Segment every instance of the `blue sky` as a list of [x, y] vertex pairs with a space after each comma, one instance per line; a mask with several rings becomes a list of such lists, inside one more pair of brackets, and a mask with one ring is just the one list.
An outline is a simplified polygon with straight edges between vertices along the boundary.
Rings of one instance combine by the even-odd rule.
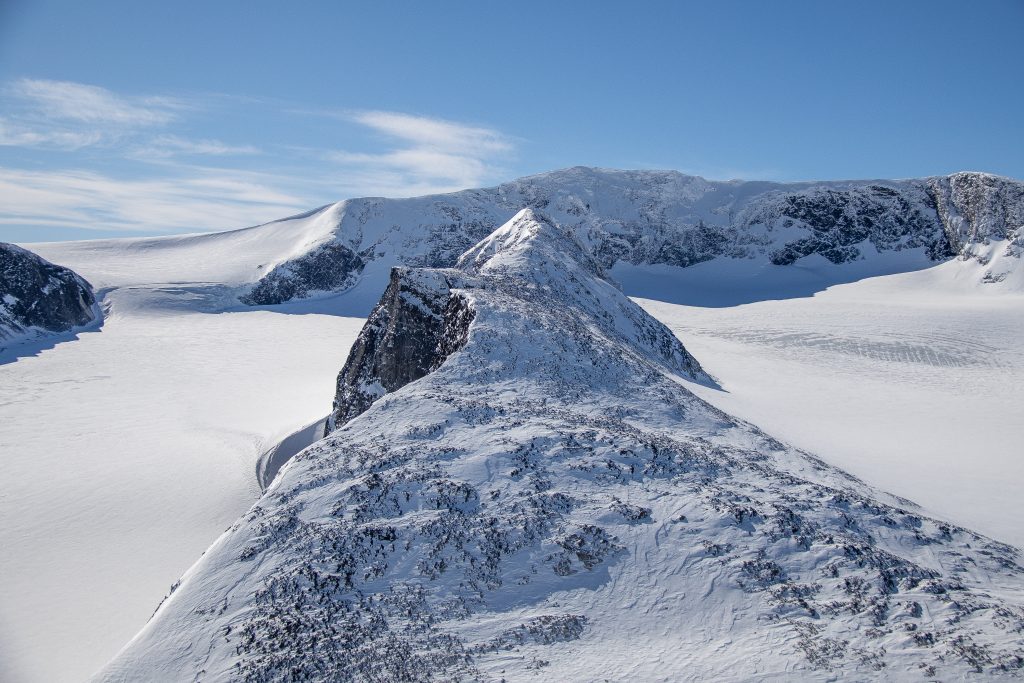
[[1024, 3], [1020, 0], [861, 2], [427, 2], [190, 2], [0, 0], [0, 240], [20, 242], [228, 229], [259, 223], [350, 196], [403, 196], [492, 184], [522, 175], [578, 164], [628, 168], [672, 168], [713, 178], [822, 179], [919, 176], [978, 169], [1024, 179]]

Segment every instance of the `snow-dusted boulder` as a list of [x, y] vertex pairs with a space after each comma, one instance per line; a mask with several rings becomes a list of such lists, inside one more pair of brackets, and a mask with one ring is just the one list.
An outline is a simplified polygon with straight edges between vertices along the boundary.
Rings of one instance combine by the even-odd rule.
[[691, 381], [709, 381], [680, 343], [603, 277], [601, 267], [572, 233], [537, 211], [523, 211], [445, 269], [399, 269], [341, 373], [332, 433], [292, 458], [256, 505], [223, 535], [185, 575], [140, 634], [98, 676], [97, 681], [462, 680], [959, 680], [975, 674], [1010, 677], [1024, 666], [1024, 576], [1018, 550], [937, 520], [712, 407], [688, 391]]
[[93, 322], [100, 316], [91, 286], [81, 277], [69, 269], [53, 264], [27, 250], [8, 243], [0, 243], [0, 344], [17, 339], [66, 332]]

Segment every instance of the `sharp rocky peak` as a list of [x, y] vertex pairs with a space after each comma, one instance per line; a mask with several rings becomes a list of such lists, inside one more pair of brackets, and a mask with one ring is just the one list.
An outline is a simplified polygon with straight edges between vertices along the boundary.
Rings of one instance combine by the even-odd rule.
[[[504, 312], [542, 307], [545, 314], [536, 317], [537, 326], [525, 331], [519, 341], [524, 345], [538, 345], [538, 338], [553, 331], [557, 334], [581, 324], [600, 332], [623, 353], [635, 354], [665, 365], [668, 370], [699, 382], [714, 382], [669, 330], [621, 293], [590, 253], [573, 235], [534, 210], [524, 209], [461, 256], [454, 269], [425, 269], [393, 268], [387, 289], [352, 348], [348, 360], [339, 375], [334, 406], [326, 427], [328, 433], [367, 410], [376, 400], [433, 371], [470, 339], [476, 310], [499, 295]], [[544, 320], [558, 317], [572, 324], [545, 328]]]
[[456, 263], [456, 267], [473, 273], [513, 273], [520, 277], [535, 277], [542, 274], [549, 276], [553, 273], [551, 266], [563, 270], [573, 270], [582, 268], [594, 276], [606, 278], [604, 270], [573, 233], [565, 229], [537, 210], [525, 207], [507, 222], [462, 255]]

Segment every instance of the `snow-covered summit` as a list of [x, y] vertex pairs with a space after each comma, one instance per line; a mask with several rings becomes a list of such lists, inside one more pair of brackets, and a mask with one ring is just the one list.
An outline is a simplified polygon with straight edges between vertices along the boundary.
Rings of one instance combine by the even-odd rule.
[[144, 629], [97, 678], [112, 681], [197, 677], [202, 680], [525, 680], [661, 679], [824, 680], [848, 675], [860, 680], [958, 680], [973, 672], [1009, 676], [1024, 667], [1024, 574], [1017, 550], [920, 514], [911, 504], [888, 496], [708, 405], [689, 391], [692, 376], [653, 351], [660, 343], [643, 332], [664, 329], [572, 253], [558, 250], [566, 233], [540, 214], [525, 212], [466, 252], [455, 269], [397, 268], [342, 371], [332, 433], [290, 460], [258, 503], [189, 570]]
[[[620, 353], [644, 353], [648, 362], [662, 363], [671, 371], [705, 384], [714, 382], [665, 326], [645, 313], [610, 282], [601, 267], [571, 235], [531, 208], [524, 210], [460, 257], [455, 269], [419, 269], [395, 268], [381, 301], [373, 310], [338, 378], [338, 390], [328, 426], [329, 432], [365, 411], [376, 399], [432, 372], [465, 343], [470, 325], [474, 320], [473, 292], [482, 288], [509, 293], [508, 307], [519, 308], [518, 299], [526, 299], [540, 312], [537, 326], [520, 340], [523, 347], [535, 346], [534, 337], [546, 329], [545, 322], [566, 308], [587, 319], [591, 334], [598, 332], [607, 343], [620, 347]], [[572, 332], [573, 324], [552, 327], [563, 332]], [[545, 358], [543, 362], [559, 362], [557, 358]]]
[[459, 257], [456, 264], [458, 268], [484, 273], [512, 272], [520, 275], [528, 271], [531, 278], [551, 277], [545, 265], [552, 260], [559, 262], [560, 270], [584, 268], [588, 273], [601, 278], [607, 277], [602, 267], [579, 242], [574, 234], [533, 209], [525, 208], [483, 240]]

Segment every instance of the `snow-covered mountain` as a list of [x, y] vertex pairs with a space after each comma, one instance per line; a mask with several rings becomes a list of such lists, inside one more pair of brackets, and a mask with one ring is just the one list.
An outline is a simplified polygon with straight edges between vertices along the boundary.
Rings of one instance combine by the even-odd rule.
[[596, 243], [539, 210], [526, 209], [443, 268], [397, 268], [339, 377], [330, 434], [289, 461], [257, 504], [186, 573], [143, 630], [100, 675], [98, 680], [520, 680], [538, 675], [547, 680], [637, 679], [808, 680], [850, 675], [860, 679], [955, 680], [974, 672], [1010, 676], [1024, 668], [1024, 575], [1017, 550], [919, 513], [911, 503], [893, 498], [709, 405], [689, 390], [712, 381], [672, 334], [609, 283]]
[[[924, 266], [955, 257], [971, 263], [971, 279], [1015, 290], [1024, 289], [1024, 270], [1020, 266], [1024, 245], [1024, 183], [979, 172], [912, 180], [793, 183], [711, 181], [674, 172], [605, 170], [574, 168], [524, 178], [492, 188], [409, 199], [354, 199], [322, 208], [319, 215], [334, 226], [306, 254], [269, 265], [254, 286], [240, 296], [248, 304], [272, 304], [325, 292], [345, 291], [365, 279], [373, 292], [384, 288], [391, 265], [449, 267], [465, 251], [524, 207], [539, 209], [583, 243], [606, 268], [636, 266], [688, 267], [715, 260], [747, 261], [751, 267], [801, 263], [809, 256], [834, 265], [867, 261], [866, 275]], [[896, 267], [879, 254], [905, 255]]]
[[578, 167], [522, 178], [496, 187], [406, 199], [350, 199], [259, 226], [219, 233], [29, 245], [35, 251], [87, 275], [97, 289], [165, 283], [189, 283], [207, 311], [263, 305], [344, 293], [345, 312], [366, 316], [388, 284], [392, 266], [451, 267], [459, 256], [525, 207], [539, 210], [575, 237], [633, 296], [677, 288], [683, 303], [738, 303], [757, 299], [763, 291], [805, 296], [836, 283], [926, 268], [951, 258], [958, 266], [950, 276], [966, 288], [981, 285], [986, 292], [1024, 292], [1024, 183], [980, 172], [919, 179], [777, 183], [757, 181], [712, 181], [671, 171], [621, 171]]
[[90, 284], [70, 269], [53, 264], [25, 249], [8, 243], [0, 243], [0, 344], [66, 332], [99, 320], [100, 313]]

